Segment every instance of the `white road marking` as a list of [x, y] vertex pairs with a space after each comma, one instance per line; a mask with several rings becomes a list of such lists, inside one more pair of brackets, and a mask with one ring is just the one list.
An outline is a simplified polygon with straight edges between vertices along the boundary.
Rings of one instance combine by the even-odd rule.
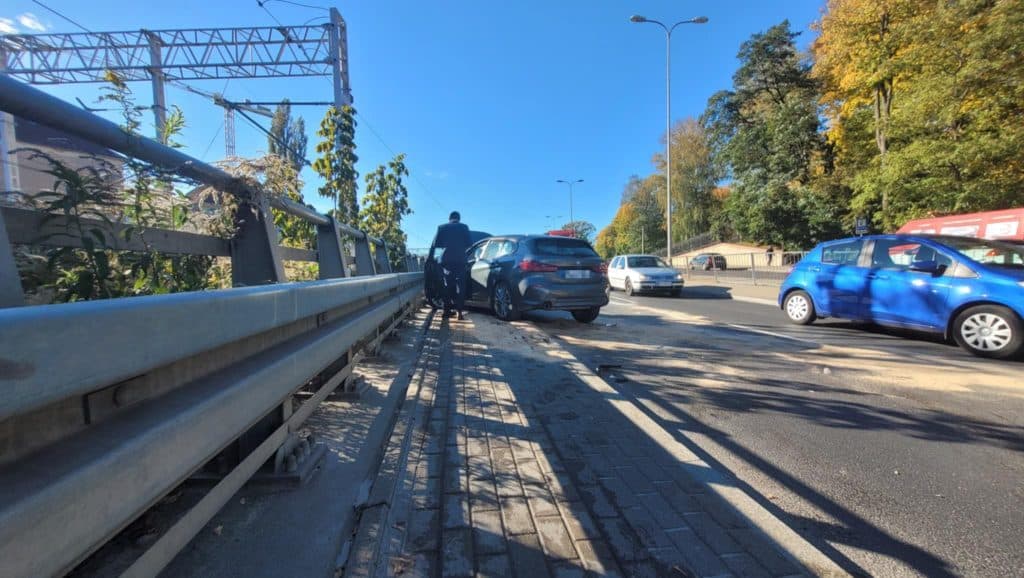
[[781, 333], [758, 329], [738, 324], [727, 323], [728, 326], [734, 328], [775, 337], [811, 344], [816, 345], [820, 344], [811, 340], [795, 337]]
[[632, 304], [636, 303], [627, 299], [621, 298], [615, 296], [611, 296], [610, 301], [617, 304], [623, 305]]

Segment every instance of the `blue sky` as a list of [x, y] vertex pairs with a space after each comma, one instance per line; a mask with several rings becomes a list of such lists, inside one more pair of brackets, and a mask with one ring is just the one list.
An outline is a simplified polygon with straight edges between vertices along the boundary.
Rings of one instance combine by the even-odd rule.
[[[623, 186], [631, 174], [649, 174], [664, 130], [664, 34], [654, 25], [628, 23], [631, 13], [669, 22], [705, 14], [709, 24], [681, 26], [673, 36], [673, 118], [699, 115], [711, 93], [730, 86], [738, 46], [752, 34], [788, 18], [805, 48], [813, 36], [809, 25], [819, 17], [825, 0], [720, 0], [715, 2], [678, 0], [523, 0], [515, 2], [468, 0], [364, 0], [334, 3], [348, 23], [351, 82], [360, 124], [357, 135], [360, 174], [366, 174], [397, 152], [405, 152], [413, 177], [407, 181], [413, 213], [405, 223], [410, 248], [425, 247], [450, 210], [459, 209], [472, 228], [496, 233], [542, 232], [569, 220], [568, 192], [556, 179], [585, 179], [574, 191], [574, 216], [604, 227], [614, 216]], [[147, 1], [104, 0], [42, 0], [91, 30], [117, 30], [275, 25], [273, 19], [252, 0], [179, 0], [156, 9]], [[173, 87], [168, 89], [168, 102], [181, 106], [189, 122], [182, 139], [189, 153], [212, 162], [223, 156], [222, 111], [202, 98]], [[228, 98], [262, 100], [331, 100], [330, 78], [232, 80], [224, 92]], [[29, 0], [7, 0], [0, 9], [0, 31], [9, 26], [28, 33], [33, 26], [60, 33], [78, 30]], [[299, 25], [326, 12], [271, 0], [266, 6], [280, 22]], [[240, 118], [236, 120], [237, 153], [247, 156], [266, 151], [266, 138]], [[95, 101], [98, 85], [71, 85], [43, 88], [67, 100]], [[295, 110], [306, 119], [312, 159], [315, 129], [325, 109], [309, 107]], [[306, 200], [324, 211], [329, 206], [316, 195], [317, 176], [306, 168]], [[214, 92], [224, 89], [224, 81], [193, 81], [193, 85]], [[149, 85], [133, 84], [141, 103], [149, 104]], [[330, 6], [324, 0], [296, 0], [304, 4]]]

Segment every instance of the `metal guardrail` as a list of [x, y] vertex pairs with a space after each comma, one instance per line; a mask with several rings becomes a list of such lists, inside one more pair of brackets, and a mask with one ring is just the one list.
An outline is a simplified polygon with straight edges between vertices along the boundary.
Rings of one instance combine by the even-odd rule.
[[[235, 194], [240, 200], [233, 239], [157, 229], [144, 230], [145, 244], [113, 234], [115, 251], [151, 251], [231, 257], [234, 289], [22, 307], [19, 283], [0, 284], [0, 327], [0, 576], [53, 576], [69, 572], [185, 481], [197, 475], [218, 480], [207, 492], [159, 535], [148, 549], [115, 570], [125, 576], [155, 576], [255, 473], [288, 476], [311, 461], [310, 440], [297, 437], [301, 424], [330, 393], [347, 381], [356, 362], [391, 332], [422, 298], [422, 272], [391, 273], [384, 243], [299, 204], [269, 196], [251, 184], [158, 143], [124, 133], [115, 125], [0, 74], [0, 109], [57, 128]], [[0, 208], [0, 279], [18, 279], [9, 244], [44, 244], [75, 247], [83, 242], [55, 219], [28, 209]], [[316, 251], [278, 246], [270, 206], [314, 223], [318, 232]], [[318, 261], [322, 281], [284, 283], [283, 259]], [[355, 245], [356, 277], [351, 277], [342, 235]], [[420, 260], [410, 257], [406, 266], [417, 272]], [[120, 227], [95, 221], [88, 226]]]
[[777, 251], [773, 253], [759, 252], [755, 253], [721, 254], [725, 261], [725, 267], [715, 266], [708, 267], [707, 264], [694, 262], [693, 257], [682, 257], [676, 256], [673, 260], [676, 266], [681, 269], [687, 281], [705, 281], [729, 283], [741, 283], [759, 285], [780, 285], [792, 269], [807, 253], [806, 251], [792, 252]]

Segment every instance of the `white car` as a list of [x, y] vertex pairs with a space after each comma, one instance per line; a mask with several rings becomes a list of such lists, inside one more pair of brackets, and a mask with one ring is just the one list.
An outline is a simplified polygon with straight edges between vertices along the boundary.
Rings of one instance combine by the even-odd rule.
[[609, 264], [608, 275], [609, 286], [612, 290], [621, 289], [628, 295], [641, 292], [656, 291], [663, 291], [675, 296], [680, 296], [683, 285], [683, 278], [681, 274], [658, 257], [650, 255], [621, 255], [613, 258]]

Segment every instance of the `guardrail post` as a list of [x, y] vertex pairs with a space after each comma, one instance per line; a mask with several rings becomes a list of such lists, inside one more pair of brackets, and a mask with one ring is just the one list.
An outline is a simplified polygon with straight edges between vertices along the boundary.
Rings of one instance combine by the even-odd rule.
[[277, 250], [277, 233], [270, 211], [264, 198], [260, 198], [252, 203], [240, 203], [234, 217], [237, 232], [231, 243], [232, 282], [234, 286], [251, 286], [282, 282], [286, 280], [282, 262]]
[[20, 306], [24, 304], [24, 296], [12, 249], [6, 230], [4, 218], [0, 215], [0, 308]]
[[348, 258], [347, 254], [343, 247], [335, 218], [330, 216], [330, 222], [325, 225], [317, 225], [317, 243], [319, 274], [320, 279], [342, 278], [350, 276]]
[[377, 274], [388, 273], [392, 272], [387, 250], [386, 242], [382, 239], [379, 245], [374, 246], [375, 268]]
[[750, 266], [752, 283], [755, 285], [757, 284], [756, 272], [755, 267], [755, 260], [754, 255], [752, 252], [749, 256], [750, 260]]
[[373, 259], [371, 253], [369, 236], [364, 235], [362, 239], [354, 239], [356, 266], [356, 276], [375, 275]]

